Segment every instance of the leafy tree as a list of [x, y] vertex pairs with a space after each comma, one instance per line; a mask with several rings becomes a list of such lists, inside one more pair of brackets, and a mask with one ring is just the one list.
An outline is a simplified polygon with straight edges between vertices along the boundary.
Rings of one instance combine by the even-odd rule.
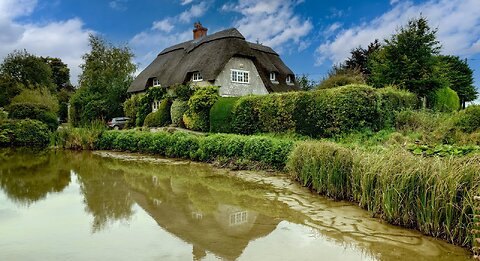
[[343, 69], [358, 70], [367, 78], [371, 74], [370, 70], [368, 66], [368, 62], [371, 56], [376, 52], [381, 49], [381, 45], [378, 39], [375, 39], [375, 41], [369, 44], [366, 49], [360, 46], [354, 49], [350, 52], [351, 56], [342, 64]]
[[474, 100], [478, 97], [478, 93], [473, 85], [473, 72], [465, 60], [461, 60], [458, 56], [454, 56], [448, 55], [449, 56], [439, 55], [437, 58], [437, 64], [438, 74], [443, 78], [449, 83], [449, 87], [455, 91], [458, 95], [460, 100], [460, 104], [462, 108], [465, 108], [465, 103]]
[[81, 125], [86, 124], [95, 119], [107, 119], [118, 116], [123, 114], [122, 104], [126, 100], [127, 96], [126, 92], [133, 78], [133, 74], [136, 68], [132, 61], [133, 55], [128, 47], [116, 47], [106, 42], [98, 36], [90, 35], [90, 43], [91, 51], [83, 56], [84, 64], [81, 65], [82, 73], [79, 80], [80, 86], [76, 93], [71, 97], [71, 104], [73, 107], [72, 120], [74, 125]]
[[296, 80], [301, 90], [308, 91], [315, 89], [316, 85], [317, 87], [317, 82], [309, 78], [309, 76], [305, 74], [301, 74], [303, 75], [297, 75]]
[[38, 86], [47, 87], [50, 91], [54, 91], [54, 83], [52, 79], [52, 71], [49, 65], [44, 62], [42, 58], [32, 55], [25, 50], [21, 51], [16, 50], [8, 55], [0, 66], [0, 73], [3, 77], [23, 85], [24, 87], [32, 89]]
[[390, 39], [386, 39], [384, 47], [380, 50], [374, 53], [369, 61], [369, 67], [371, 70], [371, 75], [369, 78], [369, 82], [376, 87], [382, 87], [386, 85], [393, 84], [406, 89], [417, 94], [422, 97], [426, 96], [431, 92], [439, 88], [444, 86], [444, 82], [436, 78], [434, 74], [436, 60], [434, 56], [438, 54], [441, 47], [436, 38], [436, 29], [431, 29], [426, 18], [422, 17], [409, 21], [406, 27], [401, 27], [397, 33], [393, 35]]
[[317, 87], [317, 89], [326, 89], [343, 86], [351, 84], [365, 84], [365, 80], [364, 76], [358, 68], [354, 69], [346, 68], [341, 65], [335, 65], [332, 69], [328, 74], [329, 75], [322, 80]]
[[75, 88], [71, 85], [70, 80], [70, 70], [66, 64], [59, 58], [46, 57], [42, 57], [43, 61], [50, 67], [52, 74], [52, 80], [56, 86], [56, 91], [59, 92], [63, 89], [65, 89], [68, 91], [73, 92]]

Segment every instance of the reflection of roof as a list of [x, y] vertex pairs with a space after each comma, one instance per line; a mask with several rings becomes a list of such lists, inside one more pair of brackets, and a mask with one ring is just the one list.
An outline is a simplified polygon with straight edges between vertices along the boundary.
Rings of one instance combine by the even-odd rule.
[[[229, 226], [218, 219], [219, 215], [209, 214], [203, 214], [200, 220], [192, 212], [189, 207], [189, 202], [185, 202], [183, 198], [173, 195], [160, 204], [156, 204], [146, 195], [141, 192], [133, 190], [131, 195], [138, 205], [142, 208], [164, 229], [192, 245], [197, 252], [201, 249], [211, 252], [220, 257], [230, 260], [238, 258], [246, 247], [250, 241], [267, 235], [273, 231], [279, 222], [261, 214], [257, 214], [256, 219], [248, 224], [243, 224], [232, 227], [233, 232], [229, 230]], [[238, 226], [244, 226], [239, 232]], [[231, 216], [227, 212], [228, 219]], [[230, 220], [224, 220], [227, 224]], [[221, 216], [226, 213], [220, 213]]]
[[[175, 84], [186, 83], [190, 74], [199, 70], [204, 80], [213, 82], [231, 58], [235, 56], [250, 57], [254, 63], [267, 89], [271, 92], [281, 92], [298, 89], [295, 85], [287, 85], [285, 81], [287, 75], [293, 75], [293, 72], [283, 63], [278, 54], [269, 47], [258, 44], [247, 42], [244, 37], [237, 29], [231, 28], [194, 40], [187, 41], [167, 48], [162, 51], [151, 64], [146, 67], [135, 79], [128, 90], [128, 92], [137, 92], [145, 90], [150, 79], [155, 78], [159, 80], [161, 85], [167, 87]], [[274, 72], [278, 73], [279, 84], [273, 84], [269, 79], [270, 72]]]

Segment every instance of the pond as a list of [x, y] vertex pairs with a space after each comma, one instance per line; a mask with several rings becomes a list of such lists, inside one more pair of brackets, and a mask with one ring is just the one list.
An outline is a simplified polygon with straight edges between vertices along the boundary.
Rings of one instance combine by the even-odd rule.
[[365, 211], [347, 202], [336, 202], [312, 193], [283, 175], [264, 172], [233, 171], [218, 169], [206, 164], [111, 152], [83, 152], [55, 151], [37, 152], [0, 150], [0, 260], [255, 260], [469, 260], [470, 253], [466, 250], [420, 234], [414, 231], [389, 225], [372, 217]]

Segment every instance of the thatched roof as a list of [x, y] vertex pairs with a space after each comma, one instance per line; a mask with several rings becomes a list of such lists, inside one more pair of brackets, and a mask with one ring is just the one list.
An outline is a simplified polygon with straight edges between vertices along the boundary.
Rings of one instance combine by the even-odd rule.
[[[269, 92], [283, 92], [298, 89], [297, 85], [287, 85], [286, 82], [287, 75], [294, 75], [292, 71], [285, 65], [276, 52], [269, 47], [258, 44], [247, 42], [242, 34], [237, 30], [233, 28], [218, 32], [208, 36], [178, 44], [164, 49], [149, 66], [148, 66], [138, 75], [129, 88], [127, 92], [137, 92], [144, 91], [147, 87], [152, 85], [152, 79], [157, 78], [160, 82], [162, 86], [166, 87], [181, 83], [186, 83], [190, 78], [193, 72], [199, 71], [205, 81], [209, 81], [213, 83], [228, 61], [234, 56], [245, 57], [252, 59], [266, 87]], [[270, 72], [276, 72], [279, 83], [274, 85], [269, 79]]]

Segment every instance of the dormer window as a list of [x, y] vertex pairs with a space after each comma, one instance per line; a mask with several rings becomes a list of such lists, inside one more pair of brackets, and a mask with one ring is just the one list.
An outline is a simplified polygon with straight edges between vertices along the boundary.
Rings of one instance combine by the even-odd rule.
[[160, 82], [157, 78], [153, 78], [153, 87], [160, 87], [161, 86]]
[[194, 72], [192, 75], [192, 81], [195, 82], [203, 81], [203, 78], [201, 74], [199, 73], [201, 72]]
[[270, 72], [270, 81], [276, 83], [278, 83], [277, 77], [277, 73], [273, 72]]
[[286, 82], [287, 84], [292, 85], [293, 83], [293, 77], [291, 75], [287, 75]]

